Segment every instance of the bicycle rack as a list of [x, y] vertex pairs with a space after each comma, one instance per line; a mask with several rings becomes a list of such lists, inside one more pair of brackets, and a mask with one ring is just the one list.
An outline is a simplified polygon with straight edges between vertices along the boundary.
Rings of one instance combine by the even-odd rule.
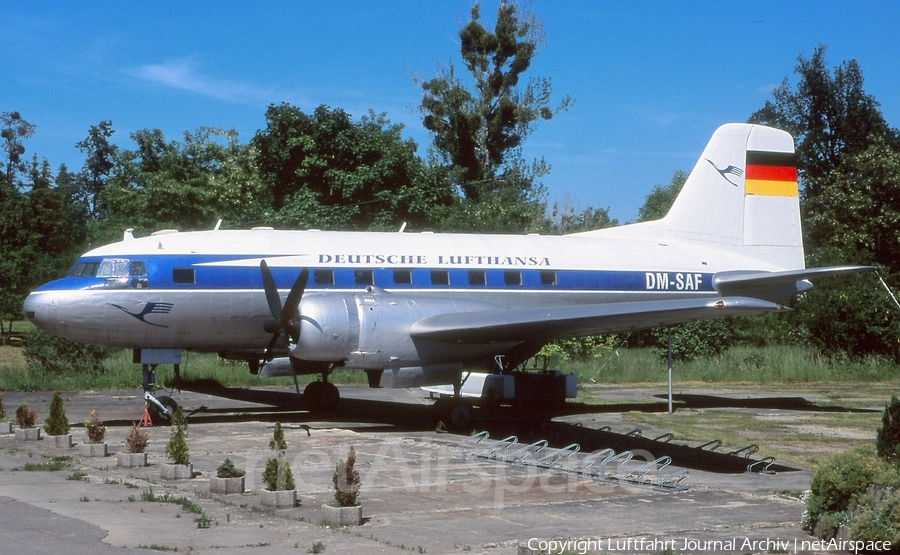
[[709, 451], [713, 452], [717, 449], [722, 446], [722, 441], [717, 439], [713, 439], [715, 440], [710, 441], [699, 446], [696, 448], [702, 450], [708, 447]]
[[748, 458], [759, 450], [759, 446], [756, 444], [751, 444], [741, 449], [735, 450], [727, 454], [734, 456], [742, 456]]
[[755, 471], [753, 469], [758, 465], [763, 465], [763, 469], [758, 472], [761, 474], [775, 474], [775, 471], [771, 470], [771, 468], [775, 463], [775, 458], [770, 456], [755, 462], [747, 466], [746, 473], [752, 473]]

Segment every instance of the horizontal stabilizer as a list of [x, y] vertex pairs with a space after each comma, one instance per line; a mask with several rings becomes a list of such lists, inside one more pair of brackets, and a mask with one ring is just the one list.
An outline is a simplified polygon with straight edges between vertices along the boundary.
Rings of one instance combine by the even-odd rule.
[[765, 300], [739, 297], [690, 299], [582, 305], [441, 314], [421, 319], [410, 327], [410, 335], [415, 340], [428, 340], [455, 343], [485, 343], [519, 341], [531, 341], [544, 342], [565, 337], [582, 336], [676, 324], [699, 320], [785, 311], [789, 309]]
[[806, 280], [824, 277], [828, 277], [853, 274], [873, 270], [873, 266], [833, 266], [826, 267], [792, 270], [775, 272], [755, 271], [729, 271], [717, 273], [713, 279], [713, 284], [716, 290], [724, 296], [748, 296], [775, 302], [785, 299], [812, 288], [812, 284]]

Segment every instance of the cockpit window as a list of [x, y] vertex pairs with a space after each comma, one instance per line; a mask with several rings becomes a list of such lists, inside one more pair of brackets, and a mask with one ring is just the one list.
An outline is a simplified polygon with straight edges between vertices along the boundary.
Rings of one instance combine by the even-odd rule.
[[67, 275], [70, 277], [94, 277], [99, 266], [99, 262], [76, 262]]
[[129, 274], [129, 259], [118, 259], [108, 258], [101, 261], [97, 275], [97, 277], [106, 278], [126, 278]]

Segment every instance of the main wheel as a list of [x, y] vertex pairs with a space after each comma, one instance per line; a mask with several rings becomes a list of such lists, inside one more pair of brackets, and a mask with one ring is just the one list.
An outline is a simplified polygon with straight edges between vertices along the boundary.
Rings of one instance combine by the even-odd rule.
[[451, 408], [449, 418], [450, 422], [455, 428], [462, 429], [468, 427], [471, 422], [472, 414], [471, 408], [467, 405], [460, 402]]
[[340, 394], [338, 388], [332, 383], [315, 381], [309, 384], [304, 388], [303, 396], [307, 407], [310, 412], [328, 412], [336, 409], [340, 400]]
[[470, 406], [457, 399], [444, 397], [437, 400], [433, 406], [432, 410], [437, 420], [443, 421], [446, 425], [457, 430], [464, 429], [468, 427], [471, 422], [472, 416], [472, 410]]

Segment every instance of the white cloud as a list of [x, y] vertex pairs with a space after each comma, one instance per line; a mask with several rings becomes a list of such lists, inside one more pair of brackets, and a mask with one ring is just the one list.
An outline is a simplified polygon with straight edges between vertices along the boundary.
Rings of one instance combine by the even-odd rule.
[[264, 106], [274, 102], [289, 99], [292, 95], [273, 87], [263, 87], [204, 75], [197, 67], [196, 63], [191, 58], [183, 58], [156, 64], [148, 64], [126, 72], [141, 79], [174, 89], [187, 91], [229, 102]]

